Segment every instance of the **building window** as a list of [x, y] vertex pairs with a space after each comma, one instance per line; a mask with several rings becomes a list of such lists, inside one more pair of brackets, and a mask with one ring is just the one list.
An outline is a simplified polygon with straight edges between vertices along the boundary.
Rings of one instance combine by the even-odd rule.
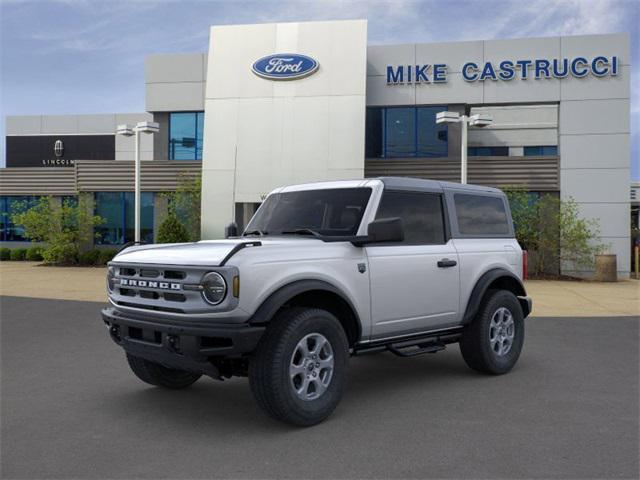
[[11, 217], [14, 214], [32, 207], [38, 203], [39, 197], [31, 196], [2, 196], [0, 199], [0, 241], [5, 242], [26, 242], [31, 241], [24, 236], [24, 227], [16, 225], [12, 222]]
[[447, 109], [442, 106], [429, 107], [372, 107], [367, 109], [365, 148], [367, 158], [403, 158], [412, 157], [435, 158], [448, 156], [447, 124], [435, 124], [435, 117], [437, 113]]
[[169, 160], [202, 160], [204, 112], [175, 112], [169, 114]]
[[481, 147], [468, 147], [468, 156], [509, 156], [509, 147], [504, 146], [500, 146], [488, 147], [483, 146]]
[[558, 156], [558, 151], [557, 146], [525, 146], [523, 150], [524, 150], [524, 156]]
[[[107, 245], [120, 245], [134, 240], [135, 219], [134, 206], [134, 192], [96, 192], [95, 197], [95, 213], [104, 219], [105, 223], [95, 228], [95, 232], [100, 235], [96, 240], [96, 244]], [[153, 243], [154, 194], [150, 192], [141, 192], [141, 240], [146, 243]]]

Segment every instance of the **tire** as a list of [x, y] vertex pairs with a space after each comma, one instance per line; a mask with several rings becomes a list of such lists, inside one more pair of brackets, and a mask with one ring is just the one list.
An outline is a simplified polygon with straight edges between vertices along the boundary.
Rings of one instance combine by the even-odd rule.
[[[349, 357], [347, 337], [343, 328], [334, 315], [321, 309], [296, 307], [283, 310], [271, 322], [250, 361], [249, 368], [249, 379], [252, 392], [259, 406], [271, 417], [284, 422], [298, 426], [309, 426], [319, 423], [331, 414], [341, 399], [346, 383], [346, 371]], [[306, 344], [307, 354], [303, 351]]]
[[179, 370], [170, 369], [159, 364], [137, 357], [127, 354], [127, 360], [131, 369], [138, 378], [144, 382], [156, 386], [172, 389], [182, 389], [188, 387], [198, 380], [201, 376], [200, 374]]
[[[515, 295], [509, 291], [503, 290], [491, 290], [488, 291], [476, 316], [464, 332], [460, 342], [460, 350], [465, 361], [470, 368], [480, 372], [497, 375], [509, 372], [517, 362], [523, 346], [525, 330], [522, 309]], [[513, 331], [509, 327], [509, 315], [512, 321]]]

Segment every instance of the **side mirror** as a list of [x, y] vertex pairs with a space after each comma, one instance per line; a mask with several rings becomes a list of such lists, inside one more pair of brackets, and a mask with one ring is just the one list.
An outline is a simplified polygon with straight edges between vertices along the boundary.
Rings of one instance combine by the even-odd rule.
[[359, 246], [372, 243], [395, 242], [400, 242], [404, 240], [403, 221], [398, 217], [386, 218], [374, 220], [368, 224], [368, 235], [353, 243]]
[[225, 238], [236, 237], [238, 236], [238, 227], [236, 223], [234, 222], [230, 222], [225, 228]]

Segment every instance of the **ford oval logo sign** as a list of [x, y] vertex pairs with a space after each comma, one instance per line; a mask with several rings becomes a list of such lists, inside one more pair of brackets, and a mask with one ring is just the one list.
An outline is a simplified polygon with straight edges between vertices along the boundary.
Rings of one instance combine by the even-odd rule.
[[317, 61], [312, 58], [305, 55], [297, 54], [275, 54], [260, 58], [253, 64], [252, 69], [253, 73], [265, 79], [278, 80], [292, 80], [306, 77], [314, 73], [318, 69], [319, 65]]

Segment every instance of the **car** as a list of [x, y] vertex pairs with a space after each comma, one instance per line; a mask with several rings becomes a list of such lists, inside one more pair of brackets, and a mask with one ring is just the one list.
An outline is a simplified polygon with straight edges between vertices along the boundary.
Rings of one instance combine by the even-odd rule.
[[248, 375], [251, 390], [259, 406], [273, 418], [299, 426], [315, 425], [330, 416], [345, 392], [349, 357], [376, 352], [389, 352], [404, 357], [437, 352], [456, 342], [468, 367], [487, 374], [504, 374], [514, 367], [524, 346], [524, 320], [533, 308], [522, 281], [522, 251], [515, 237], [506, 194], [494, 188], [411, 178], [388, 177], [314, 183], [277, 188], [268, 195], [240, 236], [231, 224], [229, 238], [178, 244], [136, 245], [124, 249], [108, 265], [107, 286], [110, 305], [101, 312], [111, 338], [124, 350], [131, 370], [144, 383], [177, 390], [188, 387], [204, 375], [217, 379]]

